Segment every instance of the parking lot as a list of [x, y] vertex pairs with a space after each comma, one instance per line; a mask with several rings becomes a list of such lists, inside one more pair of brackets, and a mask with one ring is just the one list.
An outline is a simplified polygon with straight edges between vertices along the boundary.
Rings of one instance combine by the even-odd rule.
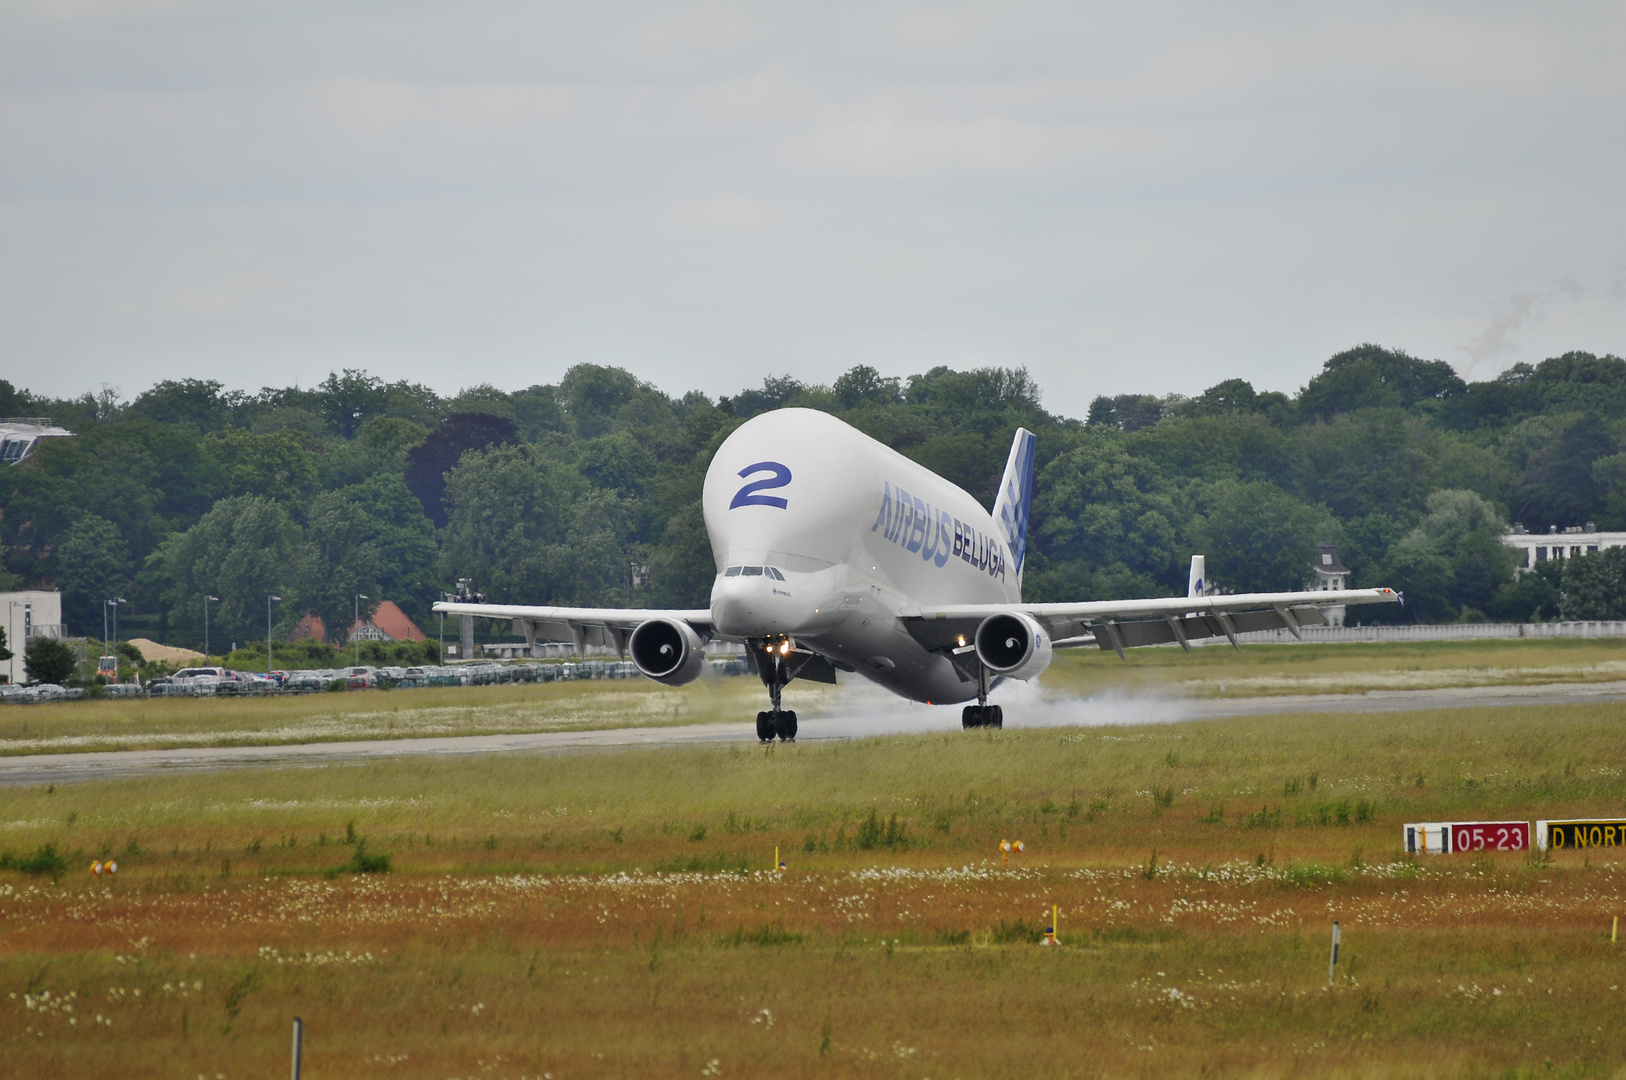
[[[143, 684], [121, 682], [100, 689], [106, 696], [124, 698], [248, 696], [316, 693], [340, 690], [377, 690], [496, 685], [584, 680], [617, 680], [640, 676], [632, 661], [592, 659], [554, 663], [531, 661], [514, 663], [480, 662], [452, 665], [400, 667], [349, 666], [340, 668], [249, 673], [221, 667], [190, 667]], [[45, 684], [30, 686], [0, 685], [0, 704], [30, 704], [84, 698], [86, 689]], [[745, 675], [749, 669], [741, 656], [708, 660], [717, 675]]]

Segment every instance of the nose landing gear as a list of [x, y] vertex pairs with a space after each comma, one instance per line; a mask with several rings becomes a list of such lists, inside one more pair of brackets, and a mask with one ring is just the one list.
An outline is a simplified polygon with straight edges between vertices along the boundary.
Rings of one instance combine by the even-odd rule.
[[796, 675], [790, 659], [791, 651], [788, 641], [777, 643], [769, 643], [755, 651], [757, 671], [769, 693], [771, 709], [757, 714], [756, 729], [759, 741], [766, 744], [778, 739], [786, 742], [795, 741], [797, 730], [797, 717], [794, 711], [781, 709], [783, 687]]

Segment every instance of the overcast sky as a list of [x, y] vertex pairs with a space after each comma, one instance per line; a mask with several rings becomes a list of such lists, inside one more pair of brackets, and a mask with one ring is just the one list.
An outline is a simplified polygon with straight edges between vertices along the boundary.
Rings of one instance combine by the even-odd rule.
[[1231, 375], [1292, 392], [1335, 351], [1367, 340], [1450, 362], [1471, 379], [1572, 349], [1626, 354], [1626, 5], [894, 3], [751, 4], [192, 0], [0, 1], [0, 377], [57, 396], [113, 384], [130, 396], [161, 378], [212, 377], [239, 388], [314, 382], [345, 365], [450, 391], [483, 380], [508, 389], [554, 380], [578, 361], [621, 365], [670, 392], [732, 393], [772, 372], [824, 383], [858, 362], [901, 376], [934, 366], [1027, 365], [1054, 411], [1081, 416], [1096, 393], [1197, 391]]

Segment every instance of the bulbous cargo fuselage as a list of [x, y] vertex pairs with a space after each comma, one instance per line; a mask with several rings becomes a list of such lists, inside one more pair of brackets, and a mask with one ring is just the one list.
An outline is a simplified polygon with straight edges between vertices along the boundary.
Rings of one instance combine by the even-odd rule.
[[809, 409], [782, 409], [747, 420], [720, 445], [706, 476], [702, 508], [718, 571], [711, 598], [711, 613], [720, 634], [749, 639], [790, 639], [911, 699], [943, 703], [975, 698], [976, 684], [964, 678], [945, 657], [925, 651], [907, 632], [898, 616], [904, 610], [937, 604], [1012, 604], [1020, 600], [1020, 575], [992, 518], [970, 494], [834, 417]]

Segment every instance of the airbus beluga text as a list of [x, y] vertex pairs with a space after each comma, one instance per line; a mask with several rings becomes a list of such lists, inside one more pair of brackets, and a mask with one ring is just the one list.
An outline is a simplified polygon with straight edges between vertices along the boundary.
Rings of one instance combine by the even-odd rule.
[[1032, 491], [1035, 435], [1017, 430], [991, 516], [969, 493], [832, 416], [807, 409], [783, 409], [759, 415], [743, 424], [721, 444], [706, 474], [702, 511], [718, 569], [708, 610], [591, 609], [448, 602], [434, 605], [440, 613], [509, 619], [527, 639], [613, 646], [650, 679], [672, 686], [693, 681], [704, 668], [703, 645], [713, 639], [740, 642], [767, 690], [771, 707], [756, 716], [760, 740], [795, 738], [797, 715], [782, 708], [782, 689], [795, 678], [835, 683], [837, 670], [857, 673], [908, 699], [933, 703], [965, 703], [963, 726], [1002, 726], [1002, 709], [987, 704], [989, 689], [1003, 678], [1032, 679], [1045, 671], [1056, 648], [1092, 645], [1122, 653], [1128, 647], [1224, 636], [1234, 645], [1239, 632], [1324, 623], [1324, 606], [1395, 602], [1399, 595], [1389, 589], [1203, 596], [1197, 559], [1188, 596], [1118, 601], [1033, 604], [1020, 599]]

